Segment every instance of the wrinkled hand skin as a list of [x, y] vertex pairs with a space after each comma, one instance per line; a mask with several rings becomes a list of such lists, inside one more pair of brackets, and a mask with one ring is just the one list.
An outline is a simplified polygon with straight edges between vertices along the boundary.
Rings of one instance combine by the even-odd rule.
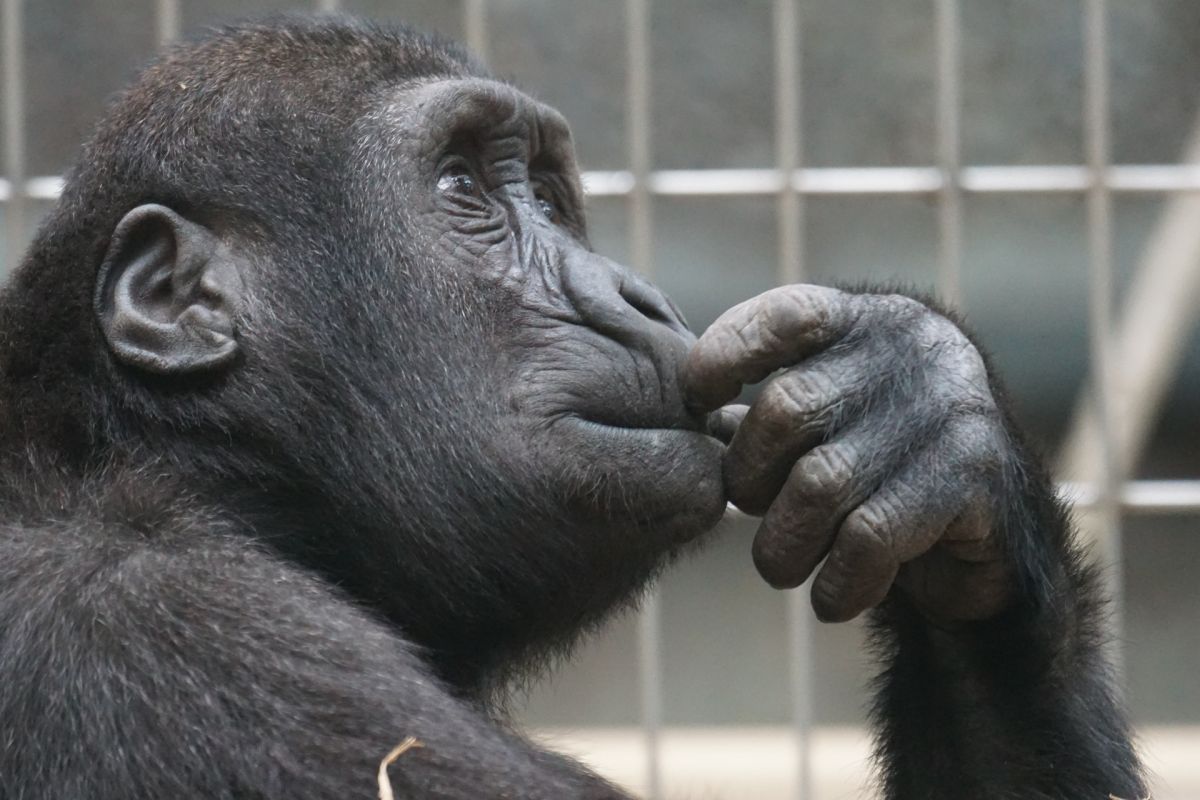
[[[895, 294], [855, 294], [813, 285], [791, 285], [769, 291], [727, 311], [700, 338], [683, 367], [684, 382], [692, 410], [709, 413], [714, 434], [729, 441], [723, 464], [726, 497], [741, 510], [763, 518], [753, 543], [753, 561], [764, 579], [777, 589], [799, 586], [816, 570], [811, 601], [819, 619], [845, 622], [881, 602], [895, 584], [928, 616], [945, 621], [980, 620], [1001, 612], [1011, 600], [1013, 579], [1005, 544], [994, 523], [1005, 501], [1001, 473], [1011, 448], [981, 355], [954, 322], [915, 299]], [[743, 388], [771, 377], [752, 406], [726, 406]]]

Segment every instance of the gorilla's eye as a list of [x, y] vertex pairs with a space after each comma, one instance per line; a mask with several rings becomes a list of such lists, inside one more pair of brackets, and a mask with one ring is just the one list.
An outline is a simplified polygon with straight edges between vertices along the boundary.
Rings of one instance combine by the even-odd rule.
[[444, 194], [451, 194], [478, 199], [483, 199], [483, 192], [479, 183], [462, 161], [453, 161], [448, 163], [442, 168], [437, 181], [437, 190]]
[[562, 214], [558, 203], [552, 193], [547, 188], [540, 186], [535, 186], [534, 192], [536, 205], [546, 219], [555, 224], [561, 223]]
[[559, 215], [557, 207], [553, 201], [545, 197], [538, 197], [537, 202], [540, 210], [546, 218], [553, 222], [557, 222]]

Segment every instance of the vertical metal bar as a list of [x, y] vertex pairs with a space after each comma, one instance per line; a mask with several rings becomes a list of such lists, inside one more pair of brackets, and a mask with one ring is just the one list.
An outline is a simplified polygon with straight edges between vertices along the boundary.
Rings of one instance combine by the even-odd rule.
[[[626, 0], [626, 127], [629, 167], [634, 182], [628, 198], [627, 215], [632, 266], [647, 275], [653, 275], [653, 227], [650, 185], [652, 151], [650, 109], [650, 45], [648, 0]], [[661, 646], [661, 609], [658, 591], [655, 587], [646, 597], [639, 620], [639, 667], [642, 726], [645, 739], [647, 800], [660, 800], [663, 791], [660, 757], [660, 734], [663, 716]]]
[[960, 182], [961, 160], [961, 32], [958, 0], [936, 0], [937, 77], [937, 159], [942, 178], [939, 211], [939, 253], [937, 283], [938, 293], [943, 301], [953, 306], [961, 305], [962, 213], [962, 195]]
[[[777, 198], [777, 224], [778, 246], [777, 279], [780, 284], [798, 283], [804, 278], [803, 203], [795, 183], [802, 158], [800, 47], [798, 0], [775, 0], [773, 5], [775, 88], [775, 137], [777, 166], [784, 177]], [[787, 626], [789, 689], [796, 755], [795, 796], [798, 800], [807, 800], [811, 797], [810, 740], [812, 724], [813, 671], [812, 660], [812, 614], [801, 591], [794, 590], [786, 594], [785, 618]]]
[[[1084, 99], [1086, 160], [1090, 175], [1087, 204], [1089, 260], [1089, 338], [1093, 396], [1099, 422], [1097, 448], [1100, 463], [1097, 504], [1092, 520], [1094, 538], [1107, 569], [1104, 573], [1113, 608], [1112, 618], [1113, 632], [1119, 635], [1123, 619], [1123, 580], [1117, 565], [1120, 561], [1120, 519], [1119, 492], [1122, 478], [1116, 438], [1115, 391], [1112, 338], [1113, 324], [1113, 273], [1114, 250], [1111, 194], [1104, 179], [1110, 163], [1110, 102], [1106, 0], [1086, 0], [1084, 7]], [[1122, 653], [1118, 651], [1112, 654], [1119, 666]]]
[[660, 800], [663, 795], [663, 786], [661, 764], [661, 730], [663, 722], [661, 637], [661, 602], [658, 588], [653, 586], [644, 599], [638, 619], [638, 669], [640, 684], [641, 719], [644, 738], [646, 800]]
[[799, 14], [796, 0], [775, 0], [773, 8], [775, 71], [775, 130], [777, 166], [784, 176], [777, 203], [778, 227], [778, 279], [781, 284], [795, 283], [803, 280], [803, 213], [802, 200], [795, 184], [795, 177], [801, 166], [802, 151], [800, 119], [801, 94], [799, 33]]
[[652, 253], [652, 216], [650, 183], [651, 169], [650, 72], [648, 0], [626, 0], [627, 24], [626, 36], [627, 58], [627, 137], [629, 152], [630, 171], [633, 177], [633, 188], [629, 196], [628, 221], [633, 267], [651, 276], [654, 271]]
[[470, 50], [484, 63], [488, 62], [487, 31], [487, 13], [486, 0], [465, 0], [463, 8], [463, 25], [466, 42]]
[[161, 47], [175, 40], [179, 35], [181, 28], [181, 17], [180, 0], [156, 0], [155, 12], [156, 37], [158, 46]]
[[3, 49], [2, 66], [5, 102], [3, 113], [3, 122], [6, 142], [3, 157], [3, 168], [10, 183], [9, 199], [5, 207], [5, 237], [4, 260], [0, 274], [6, 274], [19, 264], [25, 242], [25, 218], [26, 206], [24, 104], [22, 0], [3, 0]]

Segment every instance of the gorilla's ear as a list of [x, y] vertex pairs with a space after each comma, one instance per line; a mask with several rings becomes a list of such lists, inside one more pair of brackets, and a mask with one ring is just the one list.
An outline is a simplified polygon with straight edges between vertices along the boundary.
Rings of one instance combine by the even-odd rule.
[[239, 350], [234, 335], [234, 320], [243, 300], [243, 285], [238, 266], [228, 246], [211, 230], [188, 220], [163, 205], [142, 205], [127, 213], [117, 225], [99, 272], [94, 301], [98, 320], [109, 345], [118, 360], [147, 371], [168, 375], [181, 375], [220, 368], [231, 362]]

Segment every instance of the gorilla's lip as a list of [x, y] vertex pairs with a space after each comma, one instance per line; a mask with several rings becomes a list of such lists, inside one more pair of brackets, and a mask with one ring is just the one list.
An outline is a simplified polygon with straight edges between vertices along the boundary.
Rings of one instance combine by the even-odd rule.
[[678, 414], [656, 412], [643, 415], [632, 415], [615, 418], [576, 412], [567, 416], [583, 424], [600, 428], [616, 430], [652, 432], [688, 432], [709, 435], [706, 419], [694, 417], [682, 409]]

